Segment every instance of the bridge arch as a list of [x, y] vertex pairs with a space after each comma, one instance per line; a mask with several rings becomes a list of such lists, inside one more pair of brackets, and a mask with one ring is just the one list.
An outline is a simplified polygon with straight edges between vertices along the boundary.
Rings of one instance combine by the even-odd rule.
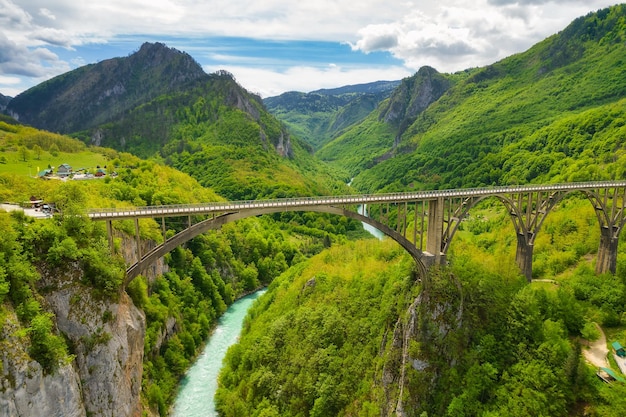
[[[284, 212], [284, 208], [269, 207], [265, 208], [259, 208], [253, 211], [237, 211], [223, 214], [197, 223], [169, 238], [144, 255], [135, 263], [128, 268], [125, 281], [125, 287], [146, 268], [171, 251], [195, 237], [208, 231], [220, 229], [225, 224], [246, 218], [275, 213]], [[400, 244], [414, 259], [418, 268], [420, 276], [425, 276], [427, 268], [433, 263], [431, 255], [418, 249], [414, 244], [401, 234], [384, 224], [362, 214], [339, 207], [329, 206], [308, 206], [310, 207], [293, 208], [289, 211], [303, 211], [328, 213], [348, 217], [371, 225]]]
[[535, 239], [549, 213], [562, 201], [570, 195], [580, 193], [588, 199], [594, 209], [600, 227], [600, 243], [596, 265], [596, 273], [616, 272], [616, 258], [619, 236], [626, 223], [626, 192], [622, 189], [597, 188], [599, 189], [569, 189], [546, 192], [543, 196], [541, 192], [534, 194], [525, 194], [523, 199], [520, 194], [512, 194], [508, 193], [487, 195], [466, 198], [453, 212], [447, 222], [447, 228], [444, 232], [444, 239], [441, 246], [443, 256], [447, 254], [452, 240], [462, 220], [468, 217], [470, 210], [486, 199], [494, 198], [500, 201], [507, 210], [514, 226], [517, 237], [517, 243], [516, 262], [529, 282], [532, 278], [532, 258]]

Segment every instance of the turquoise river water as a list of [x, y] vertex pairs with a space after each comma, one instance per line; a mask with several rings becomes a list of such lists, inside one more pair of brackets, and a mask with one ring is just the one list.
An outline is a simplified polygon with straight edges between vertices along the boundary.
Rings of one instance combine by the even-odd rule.
[[210, 417], [217, 416], [214, 403], [214, 396], [217, 389], [217, 381], [222, 362], [228, 348], [237, 341], [241, 331], [244, 319], [248, 310], [254, 301], [266, 291], [261, 290], [242, 298], [232, 304], [220, 319], [203, 352], [197, 359], [193, 366], [189, 369], [181, 384], [172, 415], [174, 417]]

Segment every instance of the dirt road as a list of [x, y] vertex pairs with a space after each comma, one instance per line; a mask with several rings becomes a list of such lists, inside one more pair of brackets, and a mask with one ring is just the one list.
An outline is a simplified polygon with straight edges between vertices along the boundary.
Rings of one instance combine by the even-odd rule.
[[599, 367], [608, 367], [609, 365], [607, 358], [609, 351], [607, 347], [606, 338], [604, 333], [600, 327], [596, 323], [596, 326], [600, 334], [599, 338], [588, 346], [583, 348], [583, 353], [587, 361], [594, 366]]

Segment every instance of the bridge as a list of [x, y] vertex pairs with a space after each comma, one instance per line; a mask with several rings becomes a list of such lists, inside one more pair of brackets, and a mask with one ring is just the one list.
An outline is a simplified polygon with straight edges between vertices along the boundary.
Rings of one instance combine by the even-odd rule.
[[[626, 220], [626, 181], [610, 181], [533, 185], [523, 185], [480, 188], [437, 190], [379, 194], [289, 198], [262, 200], [213, 202], [198, 204], [96, 209], [89, 210], [88, 215], [93, 220], [106, 221], [110, 247], [114, 249], [112, 220], [134, 220], [137, 245], [136, 261], [127, 270], [126, 285], [159, 258], [192, 238], [209, 230], [218, 229], [226, 223], [249, 217], [288, 211], [308, 211], [328, 213], [349, 217], [371, 225], [399, 243], [416, 261], [422, 274], [432, 265], [445, 263], [450, 243], [461, 222], [478, 203], [486, 199], [494, 198], [502, 203], [511, 218], [517, 237], [516, 262], [527, 279], [532, 280], [532, 255], [535, 238], [549, 212], [568, 195], [579, 193], [588, 198], [595, 211], [600, 230], [600, 241], [596, 265], [596, 273], [615, 273], [619, 235]], [[139, 218], [161, 218], [163, 243], [143, 254], [140, 248]], [[170, 237], [166, 236], [165, 218], [186, 217], [186, 228]]]

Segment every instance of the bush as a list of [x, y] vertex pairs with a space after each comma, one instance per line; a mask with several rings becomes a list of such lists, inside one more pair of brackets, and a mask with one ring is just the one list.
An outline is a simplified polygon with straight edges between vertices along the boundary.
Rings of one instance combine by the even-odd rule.
[[42, 313], [33, 318], [29, 332], [31, 343], [29, 353], [32, 358], [39, 362], [46, 373], [51, 374], [57, 370], [62, 360], [66, 359], [67, 353], [67, 348], [62, 337], [52, 333], [53, 330], [52, 313]]

